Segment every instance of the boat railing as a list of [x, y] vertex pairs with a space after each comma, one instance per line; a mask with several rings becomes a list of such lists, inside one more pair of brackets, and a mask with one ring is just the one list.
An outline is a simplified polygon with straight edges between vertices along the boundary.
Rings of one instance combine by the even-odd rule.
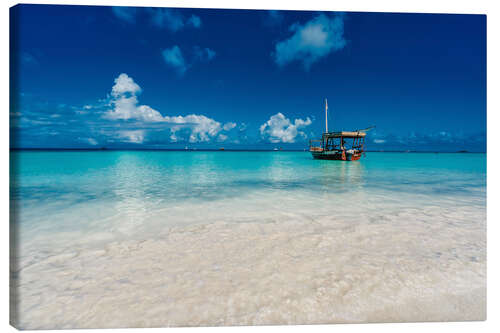
[[323, 144], [322, 140], [309, 140], [309, 145], [310, 151], [313, 151], [320, 152], [324, 150], [323, 148]]

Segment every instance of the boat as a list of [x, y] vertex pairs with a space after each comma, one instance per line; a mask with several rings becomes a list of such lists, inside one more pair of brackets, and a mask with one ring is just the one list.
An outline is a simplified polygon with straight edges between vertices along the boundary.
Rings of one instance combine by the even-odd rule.
[[320, 140], [309, 140], [309, 149], [314, 159], [352, 161], [359, 160], [364, 154], [364, 148], [366, 133], [368, 131], [376, 126], [372, 126], [361, 130], [347, 131], [338, 131], [328, 132], [328, 104], [325, 98], [325, 130]]

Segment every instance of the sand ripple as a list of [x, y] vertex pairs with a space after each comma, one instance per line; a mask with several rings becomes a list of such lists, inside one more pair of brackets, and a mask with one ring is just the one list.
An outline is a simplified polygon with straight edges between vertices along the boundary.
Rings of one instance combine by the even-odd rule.
[[[460, 210], [444, 212], [437, 208], [422, 211], [407, 210], [395, 215], [345, 220], [328, 217], [309, 219], [298, 216], [272, 223], [216, 223], [183, 227], [166, 228], [154, 238], [104, 242], [101, 247], [81, 248], [19, 258], [19, 269], [13, 272], [13, 300], [19, 300], [12, 319], [16, 327], [26, 329], [138, 327], [285, 324], [408, 321], [483, 320], [486, 315], [486, 249], [485, 216], [483, 210]], [[474, 225], [462, 221], [478, 221]]]

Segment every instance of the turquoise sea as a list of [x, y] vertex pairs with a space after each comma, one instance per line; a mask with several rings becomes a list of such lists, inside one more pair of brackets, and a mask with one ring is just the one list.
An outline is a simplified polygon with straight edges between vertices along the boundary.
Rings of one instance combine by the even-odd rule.
[[[308, 323], [406, 320], [402, 311], [398, 318], [398, 308], [414, 310], [413, 320], [480, 319], [485, 315], [486, 244], [486, 154], [453, 153], [367, 153], [363, 160], [352, 162], [313, 160], [309, 152], [177, 151], [12, 151], [11, 156], [11, 227], [14, 232], [13, 278], [20, 288], [13, 294], [21, 300], [17, 320], [26, 328], [126, 327], [135, 324], [127, 320], [130, 299], [110, 293], [108, 303], [102, 301], [103, 292], [118, 285], [136, 300], [146, 299], [144, 308], [134, 308], [144, 319], [137, 326], [174, 325], [217, 325], [222, 317], [224, 324]], [[255, 296], [278, 292], [290, 280], [290, 289], [299, 275], [306, 280], [290, 294], [275, 294], [276, 303]], [[272, 309], [286, 306], [287, 298], [298, 310], [296, 317], [276, 316]], [[85, 318], [86, 311], [118, 307], [125, 309], [119, 313]], [[48, 312], [56, 299], [68, 305], [63, 319]], [[201, 307], [217, 291], [222, 305]], [[198, 299], [186, 305], [188, 298], [176, 298], [181, 289], [188, 295], [192, 290]], [[241, 263], [235, 258], [260, 249], [263, 257], [250, 257]], [[247, 292], [248, 306], [231, 305], [241, 294]], [[156, 286], [150, 279], [160, 273], [166, 280]], [[241, 279], [240, 285], [220, 284], [230, 274], [233, 282]], [[235, 274], [242, 268], [248, 269], [245, 279]], [[148, 281], [151, 295], [144, 291], [141, 281]], [[326, 303], [314, 303], [307, 295], [317, 300], [320, 293]], [[265, 264], [275, 262], [282, 268], [277, 271]], [[416, 290], [424, 286], [428, 288], [421, 298]], [[402, 303], [386, 301], [397, 294]], [[256, 284], [246, 284], [256, 272]], [[287, 280], [279, 280], [290, 269]], [[444, 300], [441, 292], [452, 295]], [[269, 284], [258, 284], [270, 277]], [[439, 315], [433, 317], [429, 308]], [[105, 283], [111, 277], [111, 287]]]

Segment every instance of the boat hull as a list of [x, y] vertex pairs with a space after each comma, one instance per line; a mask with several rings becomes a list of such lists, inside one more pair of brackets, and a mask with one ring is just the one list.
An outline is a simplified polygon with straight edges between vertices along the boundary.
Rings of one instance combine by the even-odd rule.
[[361, 157], [362, 153], [360, 152], [352, 153], [348, 153], [336, 151], [311, 151], [311, 153], [314, 159], [327, 160], [333, 160], [352, 161], [359, 160]]
[[360, 153], [356, 153], [352, 154], [347, 154], [347, 160], [350, 161], [355, 161], [360, 159], [362, 154]]

